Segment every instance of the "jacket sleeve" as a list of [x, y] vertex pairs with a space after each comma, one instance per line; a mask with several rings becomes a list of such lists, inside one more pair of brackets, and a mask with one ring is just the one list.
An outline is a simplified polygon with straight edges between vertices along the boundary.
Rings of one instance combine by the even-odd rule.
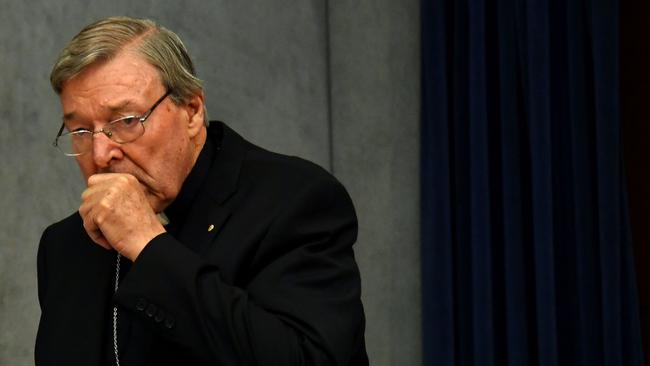
[[213, 364], [280, 365], [350, 365], [361, 352], [365, 358], [363, 309], [360, 300], [360, 280], [352, 249], [357, 233], [357, 222], [352, 203], [344, 188], [332, 177], [317, 180], [307, 185], [283, 204], [271, 222], [255, 253], [256, 258], [264, 258], [265, 265], [251, 273], [245, 286], [235, 287], [225, 283], [213, 261], [198, 255], [168, 234], [161, 234], [150, 242], [137, 259], [115, 296], [115, 302], [139, 316], [152, 319], [158, 334], [204, 362]]
[[46, 268], [46, 264], [45, 257], [46, 259], [45, 247], [44, 243], [49, 232], [49, 227], [42, 234], [38, 249], [37, 256], [37, 275], [38, 297], [39, 305], [41, 309], [43, 308], [46, 290], [46, 282], [45, 278]]

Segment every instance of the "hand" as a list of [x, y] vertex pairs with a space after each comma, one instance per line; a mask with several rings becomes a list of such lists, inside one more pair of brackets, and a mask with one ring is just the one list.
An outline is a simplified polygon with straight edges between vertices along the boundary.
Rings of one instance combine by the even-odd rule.
[[135, 177], [129, 174], [107, 173], [92, 175], [88, 180], [88, 186], [82, 195], [82, 203], [79, 209], [85, 230], [94, 242], [107, 249], [113, 248], [133, 262], [147, 244], [155, 237], [166, 231], [158, 220], [146, 197], [141, 185]]

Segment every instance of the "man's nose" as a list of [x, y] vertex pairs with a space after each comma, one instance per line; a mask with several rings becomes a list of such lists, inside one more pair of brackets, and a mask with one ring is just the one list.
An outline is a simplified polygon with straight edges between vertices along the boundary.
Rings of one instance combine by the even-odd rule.
[[110, 166], [113, 160], [118, 160], [122, 158], [123, 154], [120, 144], [112, 140], [104, 133], [98, 133], [93, 136], [93, 150], [92, 152], [95, 165], [99, 168], [106, 168]]

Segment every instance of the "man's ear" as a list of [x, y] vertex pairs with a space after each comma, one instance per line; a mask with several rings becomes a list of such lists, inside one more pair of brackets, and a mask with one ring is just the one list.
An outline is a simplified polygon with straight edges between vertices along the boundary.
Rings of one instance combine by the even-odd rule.
[[191, 139], [198, 134], [200, 130], [204, 127], [205, 123], [204, 122], [205, 115], [204, 104], [204, 95], [203, 90], [192, 96], [190, 98], [185, 105], [186, 112], [188, 116], [188, 133]]

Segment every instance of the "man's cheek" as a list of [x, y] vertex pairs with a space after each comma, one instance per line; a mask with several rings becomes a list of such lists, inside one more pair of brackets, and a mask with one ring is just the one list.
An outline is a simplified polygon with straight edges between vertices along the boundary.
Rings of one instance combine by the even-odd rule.
[[79, 159], [77, 160], [82, 176], [83, 176], [85, 181], [87, 181], [89, 177], [96, 173], [97, 173], [97, 171], [94, 166], [95, 165], [87, 162], [81, 161]]

